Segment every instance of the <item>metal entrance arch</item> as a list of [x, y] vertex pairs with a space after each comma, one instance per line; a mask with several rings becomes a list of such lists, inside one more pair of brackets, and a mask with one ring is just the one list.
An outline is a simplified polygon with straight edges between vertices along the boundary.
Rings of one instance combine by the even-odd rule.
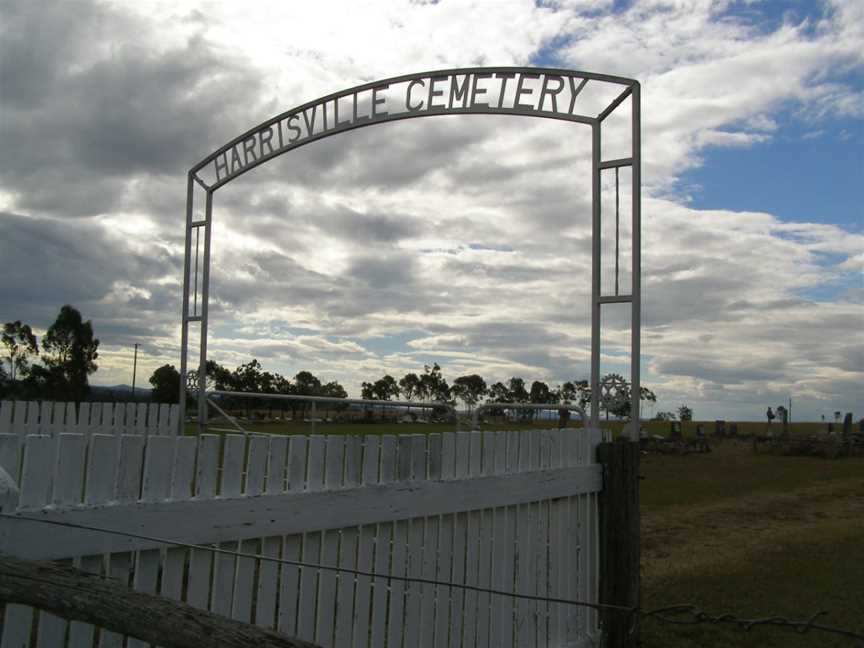
[[[213, 196], [216, 190], [260, 164], [299, 147], [338, 133], [385, 122], [439, 115], [466, 114], [497, 114], [530, 116], [574, 122], [592, 127], [592, 200], [591, 397], [590, 420], [595, 426], [599, 420], [600, 390], [601, 307], [606, 304], [631, 304], [630, 403], [632, 422], [640, 419], [641, 143], [640, 88], [637, 80], [565, 69], [498, 67], [453, 69], [411, 74], [360, 85], [312, 101], [273, 117], [222, 146], [193, 167], [188, 173], [181, 341], [180, 426], [185, 422], [185, 395], [190, 383], [197, 386], [199, 428], [206, 426], [206, 369]], [[607, 170], [615, 171], [616, 201], [615, 289], [611, 295], [601, 291], [601, 173]], [[631, 282], [629, 294], [619, 292], [618, 271], [618, 171], [623, 168], [631, 168]], [[628, 100], [630, 109], [630, 156], [601, 160], [601, 137], [603, 122]], [[199, 324], [199, 365], [196, 372], [188, 374], [190, 325]], [[203, 215], [196, 211], [196, 192], [204, 191]], [[630, 434], [638, 440], [638, 425], [633, 425]], [[591, 94], [595, 88], [605, 91]]]

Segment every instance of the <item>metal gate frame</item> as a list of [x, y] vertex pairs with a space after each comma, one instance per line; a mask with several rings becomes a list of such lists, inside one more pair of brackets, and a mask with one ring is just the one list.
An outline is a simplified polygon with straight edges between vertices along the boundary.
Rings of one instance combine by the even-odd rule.
[[[592, 199], [591, 396], [590, 419], [592, 426], [598, 425], [601, 402], [600, 386], [601, 310], [605, 304], [631, 304], [630, 395], [631, 422], [640, 420], [641, 200], [641, 129], [640, 86], [636, 79], [564, 69], [517, 67], [481, 67], [451, 69], [405, 75], [368, 83], [322, 97], [275, 116], [234, 139], [202, 160], [188, 171], [181, 342], [180, 426], [185, 422], [185, 397], [190, 381], [197, 392], [199, 431], [206, 430], [206, 375], [213, 197], [216, 190], [248, 171], [277, 156], [314, 141], [357, 128], [390, 121], [446, 114], [500, 114], [538, 117], [575, 122], [592, 127]], [[616, 233], [615, 294], [601, 294], [601, 171], [616, 169]], [[617, 188], [618, 169], [630, 166], [632, 174], [631, 225], [632, 238], [631, 283], [629, 294], [618, 294], [618, 227]], [[628, 98], [631, 110], [631, 155], [625, 158], [601, 160], [602, 123]], [[598, 114], [573, 113], [577, 97], [589, 82], [618, 85], [623, 90]], [[198, 372], [188, 373], [189, 331], [193, 323], [200, 324]], [[407, 85], [400, 112], [389, 111], [386, 94], [391, 86]], [[195, 204], [196, 185], [205, 192], [203, 218], [196, 219]], [[500, 94], [496, 106], [483, 98], [493, 88], [481, 86], [485, 83], [499, 84]], [[570, 109], [559, 109], [558, 96], [569, 85]], [[509, 81], [516, 85], [511, 106], [503, 103]], [[638, 441], [639, 425], [631, 425], [630, 438]], [[525, 87], [525, 80], [536, 82], [542, 81], [542, 87]], [[317, 116], [323, 114], [323, 126], [315, 130]], [[340, 121], [340, 107], [348, 112], [348, 119]], [[449, 90], [449, 105], [435, 101], [446, 101], [445, 90]], [[201, 236], [203, 228], [203, 253], [199, 259]], [[546, 110], [547, 98], [553, 109]], [[305, 137], [300, 126], [307, 125]], [[328, 106], [332, 120], [328, 124]]]

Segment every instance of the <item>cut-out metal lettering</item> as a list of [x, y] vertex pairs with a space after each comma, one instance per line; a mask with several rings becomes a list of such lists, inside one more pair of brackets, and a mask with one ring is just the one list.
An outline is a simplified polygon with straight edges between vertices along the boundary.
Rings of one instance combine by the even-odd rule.
[[410, 75], [349, 89], [300, 106], [279, 115], [225, 145], [195, 167], [195, 171], [211, 189], [215, 189], [264, 162], [290, 150], [329, 135], [376, 123], [430, 115], [453, 114], [499, 114], [532, 116], [591, 124], [597, 120], [597, 114], [587, 114], [579, 110], [578, 97], [587, 83], [593, 79], [628, 86], [631, 80], [572, 71], [501, 68], [482, 68]]
[[[213, 197], [216, 190], [243, 174], [281, 154], [326, 137], [368, 125], [419, 117], [454, 114], [491, 114], [528, 116], [574, 122], [590, 126], [592, 133], [592, 251], [591, 422], [597, 423], [600, 406], [600, 306], [615, 303], [631, 304], [631, 347], [630, 352], [631, 418], [639, 418], [641, 266], [641, 135], [640, 86], [634, 79], [565, 69], [495, 67], [452, 69], [404, 75], [365, 84], [325, 96], [276, 115], [219, 148], [190, 169], [187, 184], [186, 228], [181, 339], [181, 385], [185, 385], [188, 369], [191, 323], [200, 323], [198, 372], [201, 385], [206, 383], [207, 342]], [[604, 295], [601, 288], [601, 171], [621, 167], [631, 167], [631, 282], [629, 294], [619, 294]], [[606, 161], [601, 158], [601, 131], [605, 120], [626, 100], [630, 106], [630, 156]], [[199, 425], [206, 428], [205, 391], [199, 390]], [[195, 197], [197, 184], [205, 193], [203, 215]], [[185, 395], [180, 394], [181, 422], [185, 413]], [[200, 229], [204, 230], [202, 254], [199, 261]], [[619, 264], [616, 245], [615, 268]]]

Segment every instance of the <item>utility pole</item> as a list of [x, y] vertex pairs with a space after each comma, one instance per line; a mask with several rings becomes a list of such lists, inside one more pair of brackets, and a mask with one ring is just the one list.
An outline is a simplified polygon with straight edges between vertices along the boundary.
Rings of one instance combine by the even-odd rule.
[[139, 344], [135, 342], [134, 347], [133, 365], [132, 388], [132, 397], [133, 403], [135, 400], [135, 387], [136, 383], [137, 363], [137, 355]]

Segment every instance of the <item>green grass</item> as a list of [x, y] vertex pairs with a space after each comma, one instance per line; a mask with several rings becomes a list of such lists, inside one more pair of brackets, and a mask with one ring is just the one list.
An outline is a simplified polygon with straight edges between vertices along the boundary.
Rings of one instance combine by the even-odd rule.
[[646, 478], [641, 483], [641, 503], [643, 513], [650, 513], [667, 507], [678, 506], [692, 507], [701, 504], [729, 500], [760, 493], [786, 493], [802, 487], [856, 477], [864, 476], [864, 459], [829, 460], [810, 457], [780, 456], [765, 454], [753, 454], [750, 443], [725, 440], [721, 442], [711, 441], [712, 452], [705, 454], [675, 455], [649, 455], [642, 458], [640, 472]]
[[[656, 455], [643, 458], [641, 473], [647, 478], [641, 482], [643, 603], [646, 608], [678, 603], [695, 603], [711, 614], [729, 612], [748, 618], [778, 615], [801, 620], [822, 609], [831, 612], [819, 622], [864, 633], [864, 458], [833, 460], [752, 454], [747, 443], [726, 442], [707, 455]], [[853, 640], [817, 632], [800, 635], [789, 629], [754, 627], [749, 633], [730, 626], [671, 626], [647, 619], [642, 636], [646, 648], [857, 646]]]

